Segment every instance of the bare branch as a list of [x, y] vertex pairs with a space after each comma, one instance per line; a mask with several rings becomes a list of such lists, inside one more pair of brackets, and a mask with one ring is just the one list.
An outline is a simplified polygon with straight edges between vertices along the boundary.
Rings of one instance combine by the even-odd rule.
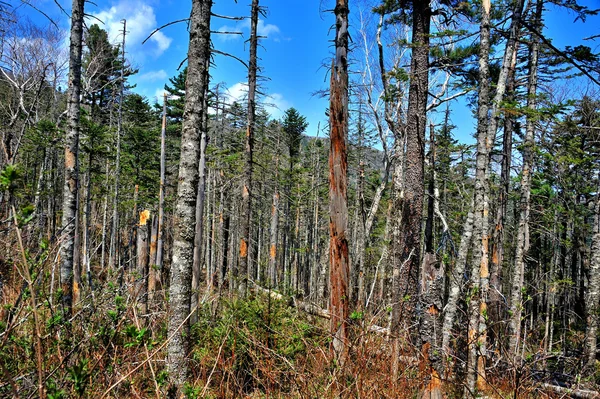
[[211, 13], [212, 16], [223, 19], [239, 21], [243, 20], [249, 18], [247, 17], [233, 17], [221, 15], [215, 13]]
[[218, 54], [235, 59], [236, 60], [243, 64], [246, 68], [248, 68], [248, 64], [241, 59], [228, 53], [225, 53], [221, 51], [214, 49], [213, 48], [212, 53], [217, 54]]
[[576, 62], [573, 58], [569, 56], [563, 51], [554, 46], [550, 40], [548, 39], [535, 28], [526, 21], [522, 19], [521, 23], [531, 32], [538, 36], [542, 42], [563, 58], [574, 66], [586, 76], [593, 82], [600, 87], [600, 81], [594, 77], [583, 67]]
[[50, 23], [51, 23], [55, 26], [57, 30], [61, 30], [60, 29], [54, 20], [46, 13], [30, 3], [29, 1], [25, 0], [21, 0], [23, 4], [27, 5], [33, 9], [41, 14], [48, 19]]
[[159, 27], [154, 30], [143, 42], [142, 40], [142, 44], [146, 44], [144, 43], [149, 40], [153, 35], [162, 29], [171, 25], [173, 25], [182, 22], [186, 22], [190, 20], [189, 18], [184, 18], [186, 19], [182, 19], [170, 22]]

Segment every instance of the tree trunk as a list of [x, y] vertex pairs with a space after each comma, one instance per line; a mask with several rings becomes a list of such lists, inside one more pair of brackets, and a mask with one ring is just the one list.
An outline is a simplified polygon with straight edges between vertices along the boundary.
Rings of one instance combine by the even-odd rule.
[[[490, 320], [493, 326], [490, 330], [492, 331], [495, 342], [498, 347], [501, 345], [499, 329], [501, 325], [503, 301], [502, 292], [502, 270], [504, 259], [504, 244], [506, 232], [504, 226], [507, 214], [508, 198], [510, 187], [511, 178], [512, 150], [512, 137], [515, 124], [515, 118], [511, 115], [505, 114], [503, 143], [500, 184], [498, 198], [497, 202], [498, 206], [495, 225], [492, 242], [492, 251], [490, 267], [490, 281], [489, 310]], [[512, 61], [507, 80], [507, 101], [514, 100], [515, 96], [515, 78], [516, 70], [517, 50], [515, 50]]]
[[[278, 237], [279, 215], [279, 202], [280, 198], [278, 181], [279, 177], [279, 146], [277, 145], [276, 151], [275, 170], [275, 182], [274, 180], [275, 187], [273, 193], [273, 197], [271, 211], [270, 236], [269, 253], [269, 267], [267, 281], [269, 287], [276, 287], [276, 281], [277, 249]], [[278, 137], [278, 143], [279, 145], [279, 139]]]
[[516, 45], [516, 40], [520, 25], [520, 18], [524, 1], [518, 0], [513, 12], [509, 38], [506, 47], [495, 94], [490, 108], [489, 65], [490, 37], [490, 13], [491, 5], [489, 0], [484, 0], [481, 9], [479, 80], [476, 169], [474, 201], [474, 255], [471, 279], [471, 291], [469, 317], [468, 340], [469, 345], [465, 391], [465, 396], [474, 395], [476, 382], [479, 390], [486, 388], [485, 362], [487, 339], [486, 335], [487, 301], [489, 286], [489, 207], [490, 154], [495, 140], [501, 105], [506, 88], [507, 79]]
[[189, 334], [189, 321], [191, 302], [191, 282], [193, 261], [195, 230], [195, 212], [198, 184], [198, 167], [200, 152], [199, 136], [206, 111], [204, 97], [207, 92], [205, 75], [210, 55], [210, 21], [212, 0], [193, 0], [190, 18], [190, 40], [188, 52], [188, 69], [186, 83], [186, 98], [182, 126], [181, 151], [173, 230], [174, 237], [171, 270], [171, 280], [169, 290], [169, 302], [168, 335], [170, 339], [167, 348], [168, 355], [166, 365], [171, 380], [170, 397], [179, 398], [184, 397], [183, 388], [189, 373], [187, 357]]
[[81, 80], [82, 46], [84, 9], [84, 0], [73, 0], [72, 5], [70, 40], [68, 95], [67, 112], [68, 124], [65, 139], [65, 167], [64, 176], [62, 218], [61, 224], [64, 237], [60, 250], [60, 278], [62, 293], [62, 301], [65, 317], [70, 317], [72, 307], [73, 283], [73, 258], [75, 238], [75, 222], [77, 218], [78, 165], [79, 132]]
[[103, 205], [103, 213], [101, 247], [101, 256], [100, 267], [102, 272], [104, 272], [105, 263], [106, 257], [106, 238], [108, 218], [108, 203], [109, 181], [109, 162], [107, 158], [106, 163], [105, 174], [106, 178], [105, 188], [106, 192], [104, 196]]
[[158, 211], [157, 243], [156, 264], [156, 275], [157, 287], [161, 284], [163, 265], [164, 237], [163, 239], [164, 223], [164, 208], [165, 186], [166, 156], [166, 134], [167, 112], [166, 106], [167, 96], [165, 92], [163, 102], [163, 113], [161, 135], [161, 147], [160, 170], [159, 198]]
[[[537, 75], [539, 39], [535, 34], [531, 35], [529, 66], [529, 76], [527, 98], [527, 105], [528, 111], [526, 119], [526, 133], [522, 148], [523, 162], [521, 177], [521, 192], [519, 222], [518, 226], [514, 269], [512, 279], [509, 326], [510, 330], [508, 353], [514, 364], [518, 364], [521, 327], [521, 318], [523, 306], [522, 299], [522, 294], [525, 266], [525, 256], [529, 248], [529, 224], [531, 189], [533, 160], [534, 155], [537, 103], [536, 99], [537, 91]], [[543, 0], [537, 0], [535, 19], [536, 30], [540, 28], [543, 6]]]
[[85, 267], [87, 282], [91, 291], [92, 289], [91, 260], [91, 239], [90, 235], [91, 233], [90, 229], [91, 225], [91, 179], [92, 177], [91, 172], [93, 159], [91, 150], [90, 150], [88, 162], [88, 168], [86, 182], [86, 196], [84, 208], [84, 218], [83, 222], [84, 226], [83, 260]]
[[147, 280], [149, 261], [149, 241], [150, 213], [147, 209], [139, 213], [139, 223], [137, 227], [136, 264], [136, 271], [134, 275], [135, 284], [134, 285], [136, 303], [140, 305], [141, 314], [146, 314], [147, 306]]
[[252, 0], [251, 21], [250, 26], [251, 30], [250, 43], [250, 55], [248, 75], [248, 113], [246, 137], [246, 161], [244, 169], [244, 178], [242, 190], [241, 233], [239, 251], [239, 276], [238, 289], [241, 296], [244, 297], [247, 292], [247, 281], [250, 272], [248, 258], [251, 234], [250, 234], [252, 199], [253, 148], [254, 142], [255, 118], [256, 103], [255, 102], [257, 77], [258, 66], [257, 65], [257, 55], [258, 37], [257, 32], [259, 8], [259, 0]]
[[125, 85], [124, 81], [125, 61], [126, 20], [123, 20], [123, 29], [122, 33], [123, 37], [121, 52], [122, 50], [122, 61], [120, 83], [120, 94], [118, 111], [117, 126], [116, 148], [114, 193], [113, 204], [113, 220], [111, 238], [111, 244], [109, 254], [109, 268], [114, 270], [115, 264], [119, 258], [119, 253], [118, 255], [120, 245], [118, 237], [119, 237], [119, 225], [118, 202], [120, 178], [120, 165], [121, 147], [122, 125], [122, 116], [124, 97], [124, 89]]
[[442, 329], [443, 336], [442, 339], [442, 352], [447, 359], [451, 356], [450, 343], [453, 327], [455, 323], [458, 303], [462, 289], [468, 254], [472, 242], [473, 228], [473, 202], [471, 206], [464, 224], [463, 232], [454, 268], [450, 274], [449, 289], [449, 294], [447, 303], [444, 312], [444, 321]]
[[330, 126], [329, 175], [329, 191], [330, 241], [329, 250], [330, 272], [330, 294], [329, 311], [331, 315], [330, 326], [330, 332], [332, 336], [331, 353], [339, 365], [343, 366], [347, 359], [349, 350], [348, 330], [349, 260], [347, 233], [348, 216], [347, 201], [347, 152], [346, 143], [348, 132], [348, 16], [349, 10], [347, 0], [336, 0], [335, 14], [336, 19], [335, 56], [331, 76], [329, 120]]
[[[412, 10], [413, 14], [411, 67], [406, 134], [407, 141], [404, 176], [404, 197], [402, 201], [402, 227], [401, 239], [403, 252], [400, 261], [405, 267], [404, 282], [419, 287], [416, 279], [420, 274], [421, 280], [419, 296], [420, 308], [424, 310], [419, 321], [419, 327], [421, 350], [421, 368], [425, 373], [425, 386], [422, 394], [423, 398], [441, 398], [441, 375], [442, 357], [439, 350], [440, 342], [439, 330], [444, 271], [433, 259], [423, 264], [423, 269], [419, 272], [420, 262], [423, 202], [424, 198], [424, 179], [425, 135], [427, 125], [426, 114], [429, 83], [429, 53], [431, 14], [430, 1], [413, 2]], [[404, 315], [407, 319], [416, 317], [415, 308], [411, 308], [416, 303], [416, 299], [408, 301], [408, 312]], [[400, 329], [393, 330], [398, 335]]]
[[[200, 283], [202, 270], [202, 263], [204, 224], [204, 208], [206, 185], [206, 149], [208, 138], [208, 116], [204, 114], [204, 119], [202, 123], [200, 143], [200, 159], [198, 168], [199, 172], [199, 179], [196, 203], [195, 220], [195, 230], [194, 253], [192, 273], [192, 293], [191, 306], [194, 310], [198, 305], [200, 298]], [[209, 64], [209, 60], [206, 60], [207, 65], [205, 67], [204, 86], [208, 89], [209, 81], [209, 76], [208, 72]], [[194, 313], [191, 318], [191, 324], [197, 323], [197, 313]], [[205, 104], [204, 109], [208, 109], [207, 96], [204, 97]]]
[[597, 346], [598, 312], [597, 312], [600, 296], [600, 194], [596, 195], [591, 255], [589, 277], [590, 275], [588, 292], [586, 298], [586, 315], [587, 319], [586, 330], [586, 356], [587, 354], [586, 364], [590, 371], [593, 373], [596, 359]]

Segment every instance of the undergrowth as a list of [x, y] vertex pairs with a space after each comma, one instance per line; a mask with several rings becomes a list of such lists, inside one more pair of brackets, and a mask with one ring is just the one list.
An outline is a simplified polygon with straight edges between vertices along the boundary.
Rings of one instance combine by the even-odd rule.
[[[191, 328], [190, 362], [192, 371], [186, 390], [187, 398], [311, 398], [334, 397], [371, 398], [418, 398], [422, 385], [421, 372], [415, 362], [402, 363], [397, 380], [391, 377], [391, 346], [387, 336], [369, 331], [370, 324], [386, 325], [387, 315], [366, 319], [361, 315], [352, 319], [351, 331], [352, 343], [350, 361], [343, 366], [334, 364], [329, 357], [330, 334], [327, 320], [307, 314], [289, 306], [289, 302], [257, 293], [244, 300], [215, 294], [204, 301], [197, 310], [197, 321]], [[11, 284], [4, 286], [0, 321], [0, 398], [38, 398], [37, 369], [41, 367], [45, 393], [49, 399], [79, 398], [162, 398], [168, 382], [165, 366], [167, 331], [164, 295], [159, 293], [143, 314], [127, 279], [122, 284], [98, 283], [93, 293], [82, 297], [72, 317], [66, 317], [60, 308], [60, 292], [51, 289], [53, 278], [49, 249], [41, 249], [37, 255], [28, 254], [30, 271], [34, 274], [38, 306], [36, 311], [41, 321], [40, 337], [43, 349], [41, 366], [36, 361], [33, 318], [28, 285], [14, 284], [15, 274]], [[491, 374], [488, 397], [513, 397], [514, 388], [510, 374]], [[463, 390], [459, 365], [452, 380], [444, 384], [447, 398], [461, 398]], [[533, 381], [522, 378], [518, 398], [536, 397]], [[416, 353], [409, 344], [401, 349], [407, 358], [415, 358]], [[49, 270], [36, 276], [34, 270]]]

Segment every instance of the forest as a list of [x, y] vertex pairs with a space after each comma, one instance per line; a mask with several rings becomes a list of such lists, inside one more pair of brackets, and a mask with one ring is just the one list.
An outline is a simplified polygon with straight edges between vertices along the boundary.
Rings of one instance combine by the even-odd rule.
[[[143, 71], [130, 60], [128, 19], [119, 22], [120, 35], [115, 41], [92, 0], [0, 0], [0, 398], [600, 398], [600, 64], [598, 20], [599, 2], [578, 0], [326, 0], [302, 2], [330, 25], [329, 36], [310, 36], [310, 45], [330, 51], [317, 72], [325, 83], [311, 95], [325, 102], [318, 125], [313, 127], [301, 106], [275, 110], [267, 93], [272, 66], [262, 62], [273, 42], [267, 40], [270, 9], [280, 3], [266, 0], [228, 1], [237, 15], [221, 15], [212, 0], [192, 0], [189, 17], [155, 25], [141, 40], [161, 43], [175, 24], [186, 31], [185, 52], [177, 73], [163, 79], [160, 98], [150, 98], [133, 82]], [[245, 71], [243, 95], [232, 99], [226, 84], [215, 79], [225, 57]], [[243, 56], [221, 50], [217, 37], [243, 35]], [[225, 23], [246, 24], [248, 34], [218, 27]], [[582, 40], [571, 39], [575, 23], [587, 32]], [[560, 16], [561, 30], [548, 29], [545, 21]]]

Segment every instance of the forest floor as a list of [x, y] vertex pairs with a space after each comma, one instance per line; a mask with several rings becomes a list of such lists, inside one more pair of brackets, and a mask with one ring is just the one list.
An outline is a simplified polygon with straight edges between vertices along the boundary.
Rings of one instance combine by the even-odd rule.
[[[352, 342], [350, 361], [343, 367], [336, 366], [329, 358], [329, 321], [289, 306], [290, 301], [277, 299], [256, 291], [245, 301], [215, 293], [205, 297], [191, 330], [190, 362], [192, 367], [186, 394], [190, 398], [315, 398], [338, 397], [365, 398], [419, 398], [423, 379], [414, 350], [407, 344], [403, 349], [403, 361], [397, 380], [391, 377], [391, 346], [387, 335], [373, 331], [372, 325], [386, 325], [387, 314], [384, 310], [365, 320], [357, 313], [351, 322]], [[149, 307], [135, 302], [136, 294], [125, 286], [110, 285], [82, 298], [70, 319], [63, 319], [57, 303], [57, 292], [51, 293], [42, 284], [36, 292], [38, 306], [35, 312], [30, 305], [31, 294], [26, 286], [5, 286], [0, 322], [0, 398], [39, 398], [37, 382], [40, 375], [48, 398], [161, 398], [168, 381], [165, 362], [168, 339], [164, 297], [158, 293]], [[482, 396], [492, 398], [569, 397], [568, 391], [554, 393], [542, 387], [540, 380], [527, 368], [521, 369], [517, 376], [514, 371], [495, 364], [489, 373], [488, 387]], [[463, 360], [458, 350], [454, 366], [454, 375], [443, 384], [447, 398], [463, 398]]]

